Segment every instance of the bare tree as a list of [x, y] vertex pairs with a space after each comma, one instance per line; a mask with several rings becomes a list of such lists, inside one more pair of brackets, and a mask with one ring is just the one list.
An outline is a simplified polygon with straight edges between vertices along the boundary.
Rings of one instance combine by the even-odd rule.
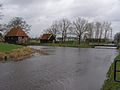
[[58, 21], [54, 21], [52, 25], [47, 29], [46, 28], [46, 33], [50, 33], [56, 36], [57, 36], [57, 35], [59, 32], [59, 28]]
[[95, 38], [98, 39], [99, 39], [100, 36], [101, 38], [101, 23], [99, 22], [95, 22]]
[[[0, 30], [2, 33], [5, 29], [5, 26], [7, 25], [0, 23]], [[0, 4], [0, 19], [1, 21], [3, 16], [2, 11], [2, 4]]]
[[19, 17], [14, 17], [16, 18], [11, 19], [9, 23], [8, 22], [7, 27], [8, 31], [10, 28], [16, 27], [20, 27], [21, 28], [26, 32], [30, 31], [31, 25], [27, 24], [27, 23], [23, 18]]
[[47, 34], [51, 33], [51, 28], [49, 26], [48, 28], [43, 30], [43, 33]]
[[99, 38], [101, 40], [104, 33], [103, 34], [104, 30], [104, 23], [101, 23], [100, 27]]
[[87, 33], [89, 38], [93, 38], [94, 36], [94, 23], [92, 22], [90, 23], [88, 23], [87, 26]]
[[87, 22], [89, 21], [83, 18], [78, 17], [77, 19], [73, 21], [73, 23], [70, 22], [72, 21], [67, 20], [69, 19], [64, 18], [58, 21], [55, 21], [48, 29], [44, 30], [46, 33], [51, 33], [55, 35], [56, 36], [57, 34], [61, 34], [62, 40], [63, 43], [65, 41], [68, 34], [70, 35], [71, 38], [71, 35], [76, 35], [78, 39], [79, 45], [83, 36], [84, 39], [84, 37], [87, 38], [95, 38], [101, 40], [102, 38], [106, 38], [105, 39], [109, 36], [110, 36], [110, 34], [112, 35], [111, 23], [105, 22], [101, 23], [103, 22]]
[[79, 44], [80, 44], [83, 33], [87, 31], [87, 27], [88, 21], [86, 19], [82, 18], [77, 18], [74, 22], [73, 20], [73, 24], [75, 28], [74, 29], [76, 34], [78, 38]]
[[62, 39], [62, 41], [63, 43], [66, 39], [67, 35], [67, 31], [68, 31], [71, 24], [71, 22], [67, 19], [65, 18], [59, 21], [59, 30], [61, 33]]
[[111, 23], [107, 22], [103, 22], [105, 23], [104, 27], [105, 25], [104, 30], [105, 30], [104, 33], [104, 39], [107, 39], [107, 35], [109, 31], [110, 33], [112, 29], [111, 27]]

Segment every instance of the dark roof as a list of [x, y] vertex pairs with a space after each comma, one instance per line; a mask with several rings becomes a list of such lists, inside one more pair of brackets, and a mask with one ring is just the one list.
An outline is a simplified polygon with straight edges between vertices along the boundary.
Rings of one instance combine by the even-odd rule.
[[15, 27], [11, 29], [5, 36], [23, 36], [28, 37], [28, 36], [22, 29], [18, 27]]
[[52, 35], [53, 34], [43, 34], [41, 38], [39, 39], [45, 40], [49, 40]]

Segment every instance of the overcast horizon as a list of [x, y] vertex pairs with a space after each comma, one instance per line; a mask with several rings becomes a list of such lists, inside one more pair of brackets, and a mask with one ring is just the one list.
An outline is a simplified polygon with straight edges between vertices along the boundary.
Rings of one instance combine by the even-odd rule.
[[58, 20], [61, 18], [67, 18], [71, 20], [72, 20], [78, 17], [82, 17], [90, 19], [97, 21], [107, 21], [112, 23], [113, 33], [114, 34], [117, 32], [119, 32], [120, 25], [120, 11], [119, 13], [120, 5], [120, 0], [18, 0], [1, 0], [0, 3], [4, 4], [3, 5], [3, 8], [2, 13], [4, 16], [2, 20], [2, 22], [6, 23], [11, 19], [14, 17], [20, 17], [24, 18], [27, 23], [33, 26], [31, 28], [30, 36], [35, 37], [37, 37], [41, 35], [42, 34], [42, 30], [45, 29], [51, 25], [54, 20]]

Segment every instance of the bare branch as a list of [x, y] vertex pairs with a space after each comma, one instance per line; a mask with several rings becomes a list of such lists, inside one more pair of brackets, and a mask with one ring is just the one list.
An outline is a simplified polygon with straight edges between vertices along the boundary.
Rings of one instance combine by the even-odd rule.
[[82, 18], [80, 18], [78, 17], [73, 23], [73, 25], [75, 29], [74, 29], [76, 34], [77, 34], [79, 41], [79, 45], [83, 34], [83, 33], [87, 31], [87, 27], [88, 21], [86, 19]]

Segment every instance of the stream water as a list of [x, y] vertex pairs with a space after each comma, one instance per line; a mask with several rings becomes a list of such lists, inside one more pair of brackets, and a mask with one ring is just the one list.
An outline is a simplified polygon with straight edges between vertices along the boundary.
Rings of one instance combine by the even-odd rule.
[[117, 51], [116, 49], [89, 49], [91, 48], [85, 49], [76, 48], [58, 47], [36, 46], [31, 46], [34, 48], [43, 50], [49, 53], [49, 55], [43, 55], [41, 56], [37, 55], [22, 61], [14, 62], [12, 62], [0, 63], [0, 90], [100, 90], [106, 78], [106, 74], [110, 66], [118, 52]]

